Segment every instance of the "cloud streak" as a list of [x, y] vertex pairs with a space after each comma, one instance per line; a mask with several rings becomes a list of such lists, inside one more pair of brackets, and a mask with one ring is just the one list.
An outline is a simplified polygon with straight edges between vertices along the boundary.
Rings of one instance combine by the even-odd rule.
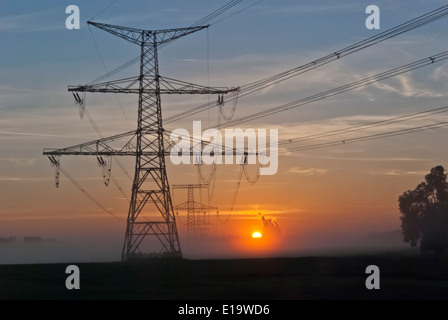
[[304, 4], [292, 6], [274, 7], [265, 7], [265, 13], [270, 15], [289, 16], [300, 16], [314, 14], [319, 14], [341, 12], [352, 12], [358, 10], [357, 6], [350, 4], [342, 4], [338, 3], [337, 5], [316, 5]]
[[406, 176], [413, 175], [424, 176], [429, 173], [426, 171], [405, 171], [398, 169], [392, 169], [383, 173], [384, 175], [393, 176]]
[[34, 182], [51, 181], [55, 179], [53, 178], [39, 178], [21, 177], [15, 177], [9, 176], [11, 177], [5, 176], [0, 176], [0, 181], [15, 182]]
[[30, 136], [49, 137], [68, 138], [81, 139], [80, 137], [68, 136], [61, 135], [45, 134], [37, 133], [23, 132], [5, 131], [0, 131], [0, 135], [13, 135], [13, 136], [17, 135], [24, 136]]
[[36, 32], [49, 31], [60, 30], [65, 28], [65, 19], [56, 19], [54, 16], [56, 12], [53, 10], [45, 10], [36, 12], [5, 16], [0, 20], [0, 31], [25, 32]]
[[383, 82], [378, 82], [374, 83], [375, 87], [383, 90], [391, 92], [396, 93], [405, 97], [420, 97], [435, 98], [443, 96], [443, 94], [434, 91], [427, 88], [419, 88], [417, 84], [416, 85], [411, 76], [405, 75], [400, 75], [396, 77], [397, 85], [390, 85]]
[[329, 170], [330, 169], [314, 168], [308, 168], [296, 167], [292, 167], [286, 172], [295, 174], [311, 176], [309, 175], [322, 175], [326, 174]]

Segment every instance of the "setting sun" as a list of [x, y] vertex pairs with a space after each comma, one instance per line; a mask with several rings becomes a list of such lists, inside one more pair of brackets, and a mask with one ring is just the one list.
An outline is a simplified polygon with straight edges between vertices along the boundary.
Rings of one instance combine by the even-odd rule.
[[259, 232], [255, 232], [252, 234], [252, 238], [261, 238], [262, 236], [263, 235]]

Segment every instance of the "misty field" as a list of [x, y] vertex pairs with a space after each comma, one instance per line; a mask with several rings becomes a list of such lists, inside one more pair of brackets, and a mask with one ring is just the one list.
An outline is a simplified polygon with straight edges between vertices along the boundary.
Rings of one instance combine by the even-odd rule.
[[[362, 299], [448, 299], [448, 255], [419, 255], [411, 256], [374, 255], [368, 256], [318, 257], [223, 260], [155, 260], [142, 263], [73, 263], [80, 268], [80, 290], [68, 290], [65, 286], [67, 264], [0, 265], [0, 299], [117, 299], [190, 300], [220, 299], [231, 300], [262, 300], [343, 299], [357, 300]], [[365, 284], [367, 276], [365, 270], [368, 265], [377, 265], [380, 269], [380, 290], [367, 290]]]

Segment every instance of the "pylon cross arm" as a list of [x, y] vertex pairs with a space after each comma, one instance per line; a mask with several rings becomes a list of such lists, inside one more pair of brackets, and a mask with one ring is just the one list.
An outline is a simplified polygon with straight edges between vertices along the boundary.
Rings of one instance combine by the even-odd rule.
[[135, 44], [139, 45], [143, 44], [149, 46], [154, 46], [154, 38], [158, 45], [165, 44], [187, 35], [198, 31], [204, 29], [209, 27], [207, 26], [199, 26], [195, 27], [179, 28], [156, 30], [148, 30], [126, 27], [89, 21], [87, 23], [112, 34]]
[[[162, 124], [162, 115], [161, 94], [222, 94], [238, 90], [239, 89], [211, 88], [160, 76], [158, 62], [158, 48], [184, 36], [206, 28], [208, 26], [159, 30], [146, 30], [99, 23], [90, 21], [87, 23], [137, 45], [140, 50], [140, 71], [138, 77], [69, 87], [69, 91], [74, 92], [76, 102], [84, 107], [84, 101], [76, 92], [138, 93], [139, 97], [138, 102], [137, 129], [133, 131], [60, 149], [45, 149], [44, 154], [49, 156], [54, 166], [59, 164], [59, 160], [56, 156], [68, 155], [119, 156], [129, 155], [135, 157], [135, 168], [124, 242], [122, 252], [122, 261], [155, 256], [182, 257], [166, 170], [165, 156], [170, 153], [170, 148], [174, 153], [178, 150], [171, 143], [169, 148], [164, 147], [165, 133]], [[148, 220], [143, 213], [150, 213], [153, 220]], [[242, 152], [232, 148], [231, 152], [237, 154]], [[144, 254], [142, 248], [153, 253]], [[221, 149], [217, 149], [216, 153], [221, 153]]]
[[237, 88], [215, 87], [209, 87], [161, 76], [159, 78], [160, 84], [160, 88], [156, 89], [150, 87], [141, 89], [139, 87], [139, 77], [133, 77], [110, 81], [86, 85], [76, 85], [67, 87], [69, 92], [89, 92], [112, 93], [126, 93], [137, 94], [141, 93], [150, 94], [156, 94], [157, 92], [161, 94], [226, 94], [240, 90]]
[[[136, 154], [135, 139], [136, 133], [133, 131], [125, 133], [80, 144], [64, 148], [57, 149], [51, 148], [44, 148], [43, 155], [53, 156], [70, 155], [94, 155], [98, 156], [102, 155], [106, 156], [127, 155], [135, 156]], [[111, 146], [114, 144], [118, 145], [115, 147]]]

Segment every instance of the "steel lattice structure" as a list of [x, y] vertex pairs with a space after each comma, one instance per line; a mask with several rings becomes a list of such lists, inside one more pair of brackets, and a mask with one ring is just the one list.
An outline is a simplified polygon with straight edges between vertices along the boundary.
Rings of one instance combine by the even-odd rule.
[[[88, 21], [89, 24], [108, 32], [139, 46], [140, 50], [140, 72], [138, 77], [80, 86], [69, 86], [68, 90], [72, 92], [133, 93], [138, 94], [138, 111], [137, 130], [61, 149], [44, 149], [43, 154], [49, 156], [53, 164], [54, 158], [64, 155], [124, 156], [135, 156], [135, 172], [132, 188], [132, 193], [127, 220], [127, 224], [122, 254], [123, 261], [154, 256], [171, 257], [181, 258], [182, 256], [166, 170], [164, 136], [161, 99], [161, 94], [225, 94], [234, 90], [226, 88], [211, 88], [160, 76], [158, 61], [158, 47], [173, 41], [179, 38], [206, 28], [208, 26], [159, 30], [144, 30]], [[142, 217], [143, 211], [150, 213], [154, 219], [149, 220]]]
[[187, 189], [187, 201], [175, 206], [176, 210], [187, 210], [187, 237], [200, 237], [206, 235], [208, 232], [208, 223], [205, 211], [212, 209], [216, 210], [219, 208], [212, 206], [207, 205], [194, 201], [194, 189], [208, 188], [209, 185], [205, 184], [185, 184], [181, 185], [172, 185], [173, 189]]

